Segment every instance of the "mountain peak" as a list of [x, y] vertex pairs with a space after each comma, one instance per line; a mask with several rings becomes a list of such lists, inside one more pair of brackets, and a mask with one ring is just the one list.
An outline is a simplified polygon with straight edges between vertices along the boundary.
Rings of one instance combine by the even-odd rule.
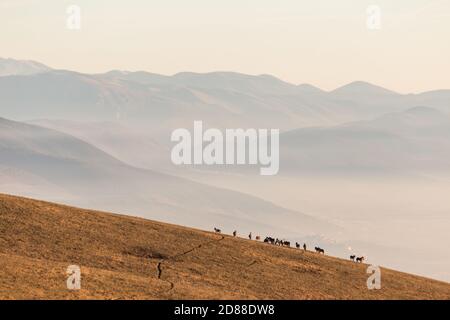
[[363, 81], [355, 81], [340, 87], [330, 92], [333, 94], [344, 95], [350, 94], [351, 95], [359, 94], [380, 95], [397, 95], [398, 93], [376, 85]]
[[268, 74], [252, 75], [242, 73], [226, 71], [218, 71], [214, 72], [203, 73], [185, 72], [175, 74], [172, 78], [176, 83], [191, 86], [202, 88], [228, 90], [248, 92], [262, 91], [269, 94], [272, 93], [292, 93], [296, 91], [296, 86], [286, 82], [274, 76]]
[[311, 93], [320, 93], [324, 92], [323, 90], [310, 84], [304, 83], [299, 85], [298, 84], [297, 88], [304, 92]]
[[17, 60], [9, 58], [5, 59], [0, 57], [0, 76], [23, 75], [29, 75], [44, 72], [51, 70], [51, 68], [45, 65], [35, 61], [29, 60]]

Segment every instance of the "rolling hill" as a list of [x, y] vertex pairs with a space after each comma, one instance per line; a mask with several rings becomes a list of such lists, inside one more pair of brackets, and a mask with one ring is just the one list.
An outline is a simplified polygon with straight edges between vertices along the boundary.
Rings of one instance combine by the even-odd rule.
[[450, 133], [450, 121], [447, 115], [433, 108], [425, 107], [416, 107], [401, 112], [389, 113], [371, 120], [346, 123], [338, 126], [307, 128], [302, 128], [286, 132], [281, 135], [280, 140], [283, 168], [280, 172], [287, 173], [300, 172], [304, 173], [317, 172], [323, 174], [376, 174], [383, 175], [405, 173], [405, 172], [424, 173], [439, 175], [450, 172], [450, 145], [449, 141]]
[[141, 169], [126, 164], [84, 141], [66, 134], [37, 126], [0, 118], [0, 170], [0, 192], [12, 193], [11, 186], [17, 191], [16, 195], [31, 196], [50, 201], [59, 201], [66, 204], [117, 212], [132, 212], [144, 217], [196, 227], [210, 228], [212, 223], [225, 227], [247, 229], [256, 226], [265, 231], [299, 233], [305, 235], [312, 233], [324, 233], [338, 230], [332, 225], [302, 213], [288, 210], [259, 198], [230, 190], [214, 187], [154, 171]]
[[[278, 247], [253, 241], [132, 217], [81, 209], [6, 195], [0, 195], [0, 299], [240, 299], [450, 299], [450, 284], [382, 268], [382, 290], [368, 290], [366, 286], [366, 265], [295, 249]], [[66, 287], [66, 270], [69, 265], [81, 266], [81, 291], [68, 291]]]
[[175, 166], [170, 160], [170, 154], [171, 150], [168, 137], [157, 139], [152, 135], [146, 132], [120, 122], [85, 122], [62, 120], [46, 120], [42, 119], [28, 122], [43, 127], [56, 130], [78, 138], [94, 146], [120, 160], [135, 167], [167, 172], [172, 172]]

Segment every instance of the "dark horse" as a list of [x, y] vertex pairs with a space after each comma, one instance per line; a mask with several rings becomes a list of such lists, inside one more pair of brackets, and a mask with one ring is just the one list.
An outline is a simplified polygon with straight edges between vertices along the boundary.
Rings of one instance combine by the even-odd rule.
[[319, 247], [315, 247], [315, 251], [320, 254], [325, 254], [325, 253], [324, 249], [323, 249]]

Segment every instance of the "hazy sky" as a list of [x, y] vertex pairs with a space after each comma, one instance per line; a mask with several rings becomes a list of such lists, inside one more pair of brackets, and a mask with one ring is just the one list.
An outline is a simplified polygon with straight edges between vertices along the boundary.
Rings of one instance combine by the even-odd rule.
[[[331, 89], [355, 80], [365, 80], [402, 92], [414, 92], [435, 89], [450, 88], [450, 0], [218, 0], [0, 0], [0, 56], [5, 58], [30, 59], [39, 61], [54, 67], [93, 73], [112, 69], [143, 70], [170, 75], [182, 71], [204, 72], [222, 70], [256, 74], [269, 73], [293, 83], [310, 83], [326, 89]], [[81, 31], [68, 30], [66, 9], [71, 3], [81, 7]], [[381, 30], [371, 30], [366, 26], [367, 15], [366, 10], [369, 5], [378, 5], [381, 10]]]

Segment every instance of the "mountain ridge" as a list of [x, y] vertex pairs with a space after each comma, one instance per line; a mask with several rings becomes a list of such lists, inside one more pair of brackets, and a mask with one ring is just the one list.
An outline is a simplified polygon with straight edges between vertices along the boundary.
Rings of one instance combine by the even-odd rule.
[[[108, 71], [94, 73], [82, 72], [78, 72], [74, 70], [66, 69], [54, 69], [42, 63], [32, 60], [18, 60], [10, 58], [0, 58], [0, 70], [2, 65], [9, 62], [26, 67], [26, 65], [39, 67], [44, 71], [63, 71], [77, 73], [81, 75], [100, 76], [114, 76], [118, 77], [125, 76], [135, 76], [139, 75], [144, 76], [151, 76], [168, 81], [172, 79], [197, 77], [226, 76], [238, 78], [257, 79], [268, 80], [289, 86], [307, 89], [312, 91], [332, 93], [340, 93], [362, 89], [369, 89], [369, 91], [387, 94], [408, 95], [421, 95], [431, 93], [448, 92], [450, 89], [440, 89], [425, 91], [418, 93], [409, 93], [401, 94], [381, 86], [362, 80], [355, 80], [343, 85], [330, 90], [325, 90], [307, 83], [302, 83], [296, 84], [282, 79], [271, 74], [251, 74], [234, 71], [211, 71], [205, 72], [183, 71], [175, 73], [171, 75], [156, 73], [145, 70], [137, 70], [133, 71], [127, 70], [112, 69]], [[8, 75], [27, 75], [22, 73]], [[27, 74], [30, 75], [38, 72]], [[0, 77], [2, 75], [0, 71]]]

